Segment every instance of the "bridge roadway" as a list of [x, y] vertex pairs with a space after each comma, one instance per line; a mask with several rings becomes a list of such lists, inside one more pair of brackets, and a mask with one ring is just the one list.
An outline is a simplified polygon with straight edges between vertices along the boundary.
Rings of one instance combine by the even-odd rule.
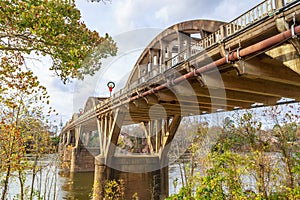
[[[70, 162], [70, 171], [82, 171], [95, 168], [95, 183], [102, 182], [106, 179], [116, 178], [114, 174], [118, 174], [117, 178], [122, 177], [121, 171], [134, 172], [142, 174], [148, 173], [147, 180], [151, 182], [154, 175], [160, 175], [160, 186], [156, 193], [156, 199], [162, 198], [168, 195], [167, 172], [167, 154], [172, 140], [183, 116], [199, 115], [221, 111], [226, 111], [278, 104], [283, 97], [296, 101], [300, 101], [300, 0], [267, 0], [228, 23], [208, 20], [195, 20], [179, 23], [168, 28], [155, 37], [144, 50], [136, 62], [124, 88], [117, 92], [110, 98], [89, 97], [86, 104], [83, 115], [75, 114], [61, 132], [61, 151], [64, 158]], [[142, 125], [149, 149], [149, 155], [135, 157], [131, 164], [123, 158], [114, 155], [122, 125], [138, 124]], [[90, 135], [93, 131], [99, 132], [99, 149], [93, 151], [96, 156], [95, 165], [81, 166], [78, 157], [83, 156], [80, 152], [88, 143]], [[102, 199], [102, 187], [99, 183], [94, 190], [95, 199]], [[147, 196], [146, 191], [139, 194]], [[126, 187], [130, 188], [130, 183], [126, 183]], [[139, 163], [140, 168], [133, 163]], [[66, 153], [69, 149], [71, 153]]]

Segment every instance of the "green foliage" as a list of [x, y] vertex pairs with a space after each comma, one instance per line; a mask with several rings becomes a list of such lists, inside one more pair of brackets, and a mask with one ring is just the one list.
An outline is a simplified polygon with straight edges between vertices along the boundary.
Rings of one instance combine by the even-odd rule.
[[[286, 111], [276, 111], [276, 107], [273, 114], [269, 114], [273, 119], [275, 123], [273, 130], [262, 130], [263, 124], [250, 112], [242, 114], [234, 119], [228, 118], [225, 119], [220, 133], [214, 145], [205, 157], [197, 152], [202, 151], [208, 134], [214, 133], [217, 129], [214, 127], [208, 127], [202, 124], [199, 127], [190, 149], [192, 154], [189, 162], [182, 163], [180, 168], [187, 178], [182, 183], [183, 187], [177, 193], [166, 199], [275, 199], [299, 199], [300, 187], [299, 176], [300, 178], [300, 156], [299, 149], [300, 145], [297, 136], [297, 122], [299, 117]], [[277, 117], [285, 114], [284, 123], [279, 123]], [[197, 163], [198, 169], [188, 163]], [[188, 170], [198, 172], [196, 173], [187, 173]], [[290, 121], [285, 120], [290, 118]]]
[[190, 188], [184, 187], [182, 187], [179, 192], [178, 194], [172, 195], [169, 197], [165, 199], [167, 200], [192, 200], [196, 199], [194, 197], [190, 195]]
[[104, 187], [104, 195], [105, 199], [112, 200], [124, 200], [124, 192], [125, 190], [124, 185], [124, 181], [122, 180], [117, 181], [115, 180], [107, 180]]
[[[118, 181], [116, 180], [107, 180], [104, 185], [104, 199], [111, 200], [125, 200], [125, 184], [123, 179], [119, 179]], [[134, 193], [131, 198], [133, 200], [137, 200], [139, 199], [138, 194], [139, 193]]]
[[53, 136], [55, 137], [51, 137], [52, 144], [53, 146], [57, 146], [58, 145], [60, 141], [60, 137], [58, 136]]
[[99, 69], [101, 63], [99, 59], [105, 58], [110, 55], [115, 55], [117, 49], [115, 44], [111, 37], [107, 34], [101, 38], [97, 32], [89, 30], [84, 23], [80, 21], [80, 11], [75, 7], [74, 3], [67, 0], [26, 0], [20, 1], [16, 0], [0, 1], [0, 57], [5, 58], [9, 54], [17, 54], [22, 57], [26, 54], [36, 53], [38, 55], [47, 55], [52, 58], [53, 64], [50, 69], [55, 71], [58, 76], [64, 81], [70, 78], [83, 78], [84, 73], [92, 75]]

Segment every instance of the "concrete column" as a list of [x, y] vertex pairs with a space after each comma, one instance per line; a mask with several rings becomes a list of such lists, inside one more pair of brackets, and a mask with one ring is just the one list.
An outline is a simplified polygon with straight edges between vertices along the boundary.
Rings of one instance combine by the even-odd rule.
[[72, 173], [76, 171], [76, 147], [73, 147], [72, 150], [71, 156], [70, 171]]
[[161, 147], [162, 130], [162, 120], [160, 119], [161, 120], [156, 120], [156, 131], [155, 129], [156, 133], [156, 143], [155, 141], [156, 145], [156, 152], [160, 152], [159, 151]]
[[171, 61], [172, 55], [172, 47], [169, 43], [166, 48], [167, 48], [167, 52], [165, 57], [167, 61], [166, 65], [167, 63], [167, 69], [169, 69], [172, 65], [172, 59]]
[[182, 61], [183, 57], [183, 54], [180, 53], [184, 50], [183, 39], [183, 33], [177, 32], [178, 44], [178, 62]]
[[284, 5], [284, 0], [275, 0], [276, 7], [277, 9], [283, 7]]
[[67, 138], [66, 145], [70, 144], [71, 138], [71, 131], [68, 131], [67, 134]]
[[150, 47], [149, 52], [149, 61], [147, 69], [148, 75], [148, 77], [151, 77], [154, 66], [154, 53], [152, 49]]
[[109, 117], [107, 113], [104, 117], [104, 121], [103, 124], [104, 122], [103, 137], [103, 150], [107, 149], [106, 148], [107, 140], [107, 136], [110, 130], [109, 127]]
[[187, 53], [186, 58], [192, 57], [191, 56], [191, 37], [187, 37], [186, 42], [186, 48], [187, 52], [185, 53]]
[[100, 156], [95, 157], [95, 165], [94, 182], [94, 187], [93, 196], [93, 200], [101, 200], [104, 198], [103, 194], [104, 184], [107, 178], [107, 168], [104, 163], [105, 162], [105, 158], [103, 156], [99, 155]]
[[159, 199], [161, 199], [161, 200], [166, 198], [167, 196], [168, 198], [169, 192], [169, 168], [170, 167], [166, 166], [160, 169], [160, 195]]
[[80, 142], [80, 135], [82, 130], [81, 129], [81, 124], [80, 126], [75, 128], [75, 134], [74, 132], [75, 140], [75, 146], [78, 147], [80, 143], [79, 140]]
[[161, 40], [160, 41], [160, 51], [161, 49], [160, 58], [160, 73], [164, 72], [165, 70], [165, 64], [166, 66], [165, 60], [167, 52], [166, 53], [166, 49], [167, 51], [165, 41]]

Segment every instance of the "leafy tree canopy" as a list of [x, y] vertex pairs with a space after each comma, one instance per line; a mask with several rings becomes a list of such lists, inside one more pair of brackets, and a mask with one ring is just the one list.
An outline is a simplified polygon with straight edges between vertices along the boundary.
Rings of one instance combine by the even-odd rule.
[[[108, 34], [101, 38], [97, 32], [89, 30], [86, 26], [80, 19], [80, 11], [76, 8], [72, 0], [6, 0], [0, 2], [0, 58], [5, 59], [7, 55], [15, 54], [17, 53], [22, 56], [33, 53], [40, 55], [49, 55], [53, 61], [50, 70], [52, 70], [65, 82], [70, 78], [77, 78], [82, 79], [85, 74], [93, 75], [100, 67], [100, 59], [115, 55], [117, 50], [115, 43]], [[1, 68], [4, 69], [3, 63], [0, 59]]]

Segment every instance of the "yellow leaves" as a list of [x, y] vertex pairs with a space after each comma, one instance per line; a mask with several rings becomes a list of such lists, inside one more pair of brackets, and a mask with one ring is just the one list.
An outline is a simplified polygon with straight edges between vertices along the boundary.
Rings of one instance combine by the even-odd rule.
[[9, 60], [8, 59], [7, 57], [3, 57], [1, 58], [2, 62], [3, 63]]
[[70, 61], [69, 64], [69, 65], [73, 67], [77, 64], [73, 61]]

